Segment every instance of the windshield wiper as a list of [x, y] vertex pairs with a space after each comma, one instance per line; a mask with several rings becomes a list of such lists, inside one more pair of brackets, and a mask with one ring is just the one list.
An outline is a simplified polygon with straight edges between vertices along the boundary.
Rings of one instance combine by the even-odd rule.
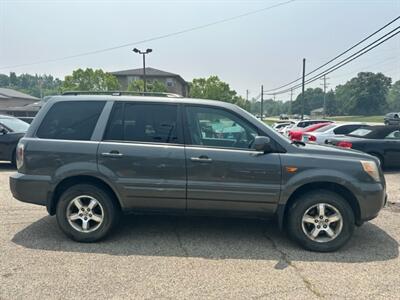
[[301, 145], [302, 146], [306, 146], [306, 144], [302, 141], [296, 140], [294, 140], [290, 143], [293, 144], [294, 144], [298, 146]]

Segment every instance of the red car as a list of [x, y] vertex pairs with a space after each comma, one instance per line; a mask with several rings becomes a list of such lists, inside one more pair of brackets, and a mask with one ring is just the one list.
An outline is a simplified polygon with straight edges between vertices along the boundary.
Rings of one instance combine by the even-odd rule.
[[[328, 122], [319, 123], [312, 125], [308, 126], [304, 128], [294, 130], [290, 130], [289, 132], [289, 136], [290, 140], [296, 140], [301, 141], [303, 136], [303, 133], [306, 132], [311, 132], [316, 130], [320, 128], [328, 125], [332, 123], [333, 122], [326, 121]], [[310, 141], [312, 141], [311, 139]]]

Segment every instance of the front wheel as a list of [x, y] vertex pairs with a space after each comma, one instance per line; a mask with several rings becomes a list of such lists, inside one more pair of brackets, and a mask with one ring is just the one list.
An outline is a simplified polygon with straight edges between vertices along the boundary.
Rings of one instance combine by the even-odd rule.
[[288, 229], [290, 236], [304, 248], [312, 251], [323, 252], [328, 252], [337, 250], [347, 243], [353, 233], [355, 225], [355, 220], [353, 211], [347, 201], [337, 194], [326, 190], [319, 190], [304, 194], [296, 200], [289, 210], [288, 218]]
[[64, 233], [73, 240], [81, 242], [95, 242], [105, 237], [115, 226], [118, 220], [119, 211], [114, 199], [108, 192], [94, 185], [86, 184], [77, 184], [66, 190], [61, 196], [57, 205], [56, 215], [59, 226]]

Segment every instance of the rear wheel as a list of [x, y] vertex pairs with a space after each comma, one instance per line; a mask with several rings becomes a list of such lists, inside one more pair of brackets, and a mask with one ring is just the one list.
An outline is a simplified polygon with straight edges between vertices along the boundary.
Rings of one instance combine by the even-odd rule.
[[346, 201], [341, 196], [326, 190], [318, 190], [300, 196], [290, 208], [288, 216], [288, 230], [291, 237], [302, 246], [306, 249], [313, 251], [324, 252], [334, 251], [338, 249], [348, 242], [354, 231], [355, 221], [352, 209]]
[[95, 242], [105, 237], [115, 226], [118, 220], [119, 214], [119, 210], [113, 197], [106, 191], [94, 185], [86, 184], [79, 184], [71, 187], [62, 194], [57, 205], [56, 215], [59, 226], [64, 233], [73, 240], [81, 242]]

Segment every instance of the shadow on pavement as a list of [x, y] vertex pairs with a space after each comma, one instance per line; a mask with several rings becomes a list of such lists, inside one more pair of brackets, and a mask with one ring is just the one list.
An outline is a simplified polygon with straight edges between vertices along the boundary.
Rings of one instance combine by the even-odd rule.
[[0, 161], [0, 172], [3, 172], [16, 171], [16, 167], [14, 166], [9, 162]]
[[124, 256], [134, 255], [188, 257], [212, 259], [248, 259], [269, 260], [314, 261], [343, 262], [348, 263], [382, 261], [397, 258], [399, 254], [398, 243], [384, 231], [372, 223], [367, 223], [357, 229], [351, 241], [342, 249], [334, 253], [316, 253], [303, 250], [298, 246], [292, 243], [278, 228], [276, 223], [262, 220], [196, 217], [152, 216], [127, 216], [123, 217], [121, 224], [106, 240], [96, 243], [88, 244], [74, 242], [65, 237], [58, 228], [55, 217], [46, 216], [20, 231], [13, 237], [12, 242], [27, 248], [41, 250], [86, 253], [95, 253]]

